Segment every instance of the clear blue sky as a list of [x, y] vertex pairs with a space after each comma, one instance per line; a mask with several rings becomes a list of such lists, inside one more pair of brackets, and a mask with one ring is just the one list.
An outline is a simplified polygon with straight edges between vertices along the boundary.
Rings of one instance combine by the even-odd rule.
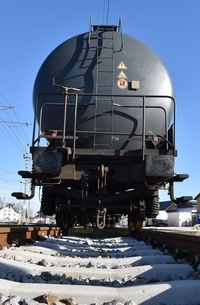
[[[94, 24], [103, 23], [105, 18], [103, 12], [104, 0], [0, 0], [0, 37], [1, 41], [0, 54], [0, 105], [10, 104], [15, 106], [15, 110], [0, 111], [0, 137], [1, 141], [0, 162], [0, 196], [7, 201], [16, 202], [9, 195], [12, 191], [22, 190], [23, 185], [17, 171], [24, 168], [23, 152], [25, 153], [26, 145], [31, 143], [32, 127], [21, 127], [2, 123], [1, 120], [11, 120], [23, 122], [32, 122], [33, 118], [32, 97], [32, 88], [38, 69], [48, 54], [63, 41], [77, 34], [88, 31], [90, 15]], [[170, 72], [174, 85], [177, 103], [177, 140], [178, 158], [176, 158], [176, 172], [190, 174], [190, 179], [176, 186], [176, 196], [189, 195], [195, 196], [200, 192], [199, 177], [199, 153], [200, 149], [199, 132], [200, 98], [199, 90], [200, 86], [200, 0], [194, 0], [110, 0], [110, 8], [108, 18], [108, 23], [117, 25], [119, 17], [122, 17], [124, 33], [134, 36], [152, 48], [161, 58]], [[31, 203], [32, 208], [38, 209], [40, 204], [37, 196]], [[161, 195], [161, 199], [167, 199]]]

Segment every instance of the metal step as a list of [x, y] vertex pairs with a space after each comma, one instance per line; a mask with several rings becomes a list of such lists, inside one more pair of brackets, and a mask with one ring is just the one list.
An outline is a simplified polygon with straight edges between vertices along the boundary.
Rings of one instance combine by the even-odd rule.
[[23, 178], [27, 179], [32, 178], [33, 174], [32, 176], [32, 172], [23, 170], [19, 171], [18, 170], [18, 174]]
[[181, 196], [183, 197], [179, 197], [175, 199], [175, 203], [179, 204], [187, 202], [194, 199], [193, 198], [192, 196]]
[[178, 174], [168, 180], [168, 182], [181, 182], [188, 178], [190, 176], [187, 174]]
[[14, 192], [13, 191], [12, 196], [19, 200], [25, 200], [30, 198], [31, 197], [27, 194], [20, 192]]

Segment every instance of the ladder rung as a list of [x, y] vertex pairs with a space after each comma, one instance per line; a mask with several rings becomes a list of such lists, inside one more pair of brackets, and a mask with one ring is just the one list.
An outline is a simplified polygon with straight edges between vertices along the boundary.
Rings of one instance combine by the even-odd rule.
[[95, 37], [100, 40], [113, 40], [113, 37], [109, 38], [103, 37], [97, 37], [99, 36]]
[[[100, 49], [113, 50], [114, 50], [114, 47], [101, 47], [96, 45], [94, 46], [90, 46], [90, 50], [95, 50], [95, 52], [97, 48]], [[112, 58], [112, 57], [111, 56], [111, 58]]]
[[100, 46], [96, 46], [96, 48], [102, 49], [113, 50], [114, 48], [115, 47], [110, 47]]
[[98, 72], [99, 72], [103, 73], [101, 72], [108, 73], [113, 73], [113, 71], [109, 70], [110, 71], [106, 70], [108, 71], [102, 70], [98, 70]]
[[110, 147], [111, 145], [110, 144], [106, 144], [105, 142], [105, 144], [101, 144], [95, 143], [94, 145], [95, 147], [100, 146], [105, 146]]
[[[112, 109], [108, 110], [105, 112], [106, 111], [102, 112], [98, 112], [97, 111], [96, 116], [101, 115], [105, 115], [107, 111], [108, 112], [109, 111], [111, 115], [111, 110]], [[108, 114], [108, 113], [107, 112], [107, 114]]]
[[109, 87], [113, 87], [113, 84], [98, 84], [97, 82], [96, 86], [102, 86]]
[[108, 99], [98, 97], [98, 101], [113, 101], [113, 99], [112, 98]]
[[113, 59], [113, 57], [102, 57], [100, 56], [97, 58], [102, 59]]
[[103, 128], [98, 128], [97, 126], [96, 131], [104, 132], [108, 132], [113, 130], [110, 128], [105, 128], [107, 129]]
[[[114, 48], [109, 48], [94, 46], [90, 46], [90, 51], [96, 51], [97, 49], [101, 49], [112, 50], [113, 52]], [[114, 57], [109, 57], [111, 58], [105, 58], [107, 59], [111, 59]], [[104, 57], [99, 57], [102, 58]]]
[[118, 26], [114, 25], [92, 25], [93, 31], [105, 31], [103, 32], [109, 31], [111, 31], [115, 32], [114, 31], [116, 32], [118, 28]]

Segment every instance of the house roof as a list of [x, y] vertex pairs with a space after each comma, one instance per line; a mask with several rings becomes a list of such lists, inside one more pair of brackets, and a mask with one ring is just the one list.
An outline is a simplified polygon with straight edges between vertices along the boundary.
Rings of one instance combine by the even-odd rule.
[[0, 209], [1, 210], [4, 208], [9, 207], [7, 208], [11, 208], [15, 211], [13, 212], [19, 213], [19, 211], [15, 206], [14, 208], [13, 204], [9, 203], [7, 205], [1, 208]]
[[194, 199], [197, 200], [200, 196], [200, 192]]
[[161, 203], [160, 201], [160, 206], [159, 210], [161, 211], [165, 211], [171, 204], [173, 202], [169, 201], [162, 201]]
[[194, 200], [190, 200], [192, 201], [183, 202], [179, 204], [177, 204], [174, 202], [172, 202], [170, 206], [166, 209], [166, 212], [173, 212], [183, 209], [188, 208], [192, 208], [197, 206], [197, 202]]

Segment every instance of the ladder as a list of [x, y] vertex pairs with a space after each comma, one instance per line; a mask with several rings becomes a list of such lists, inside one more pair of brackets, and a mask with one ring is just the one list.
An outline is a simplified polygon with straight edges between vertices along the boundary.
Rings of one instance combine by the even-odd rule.
[[[94, 128], [94, 148], [106, 148], [110, 149], [112, 146], [113, 118], [113, 96], [98, 96], [98, 94], [103, 94], [114, 95], [114, 32], [116, 32], [118, 27], [116, 26], [104, 26], [98, 25], [93, 27], [93, 31], [90, 38], [92, 42], [92, 46], [95, 50], [96, 62], [96, 81], [95, 94], [97, 95], [95, 99]], [[105, 134], [109, 132], [109, 136]]]

